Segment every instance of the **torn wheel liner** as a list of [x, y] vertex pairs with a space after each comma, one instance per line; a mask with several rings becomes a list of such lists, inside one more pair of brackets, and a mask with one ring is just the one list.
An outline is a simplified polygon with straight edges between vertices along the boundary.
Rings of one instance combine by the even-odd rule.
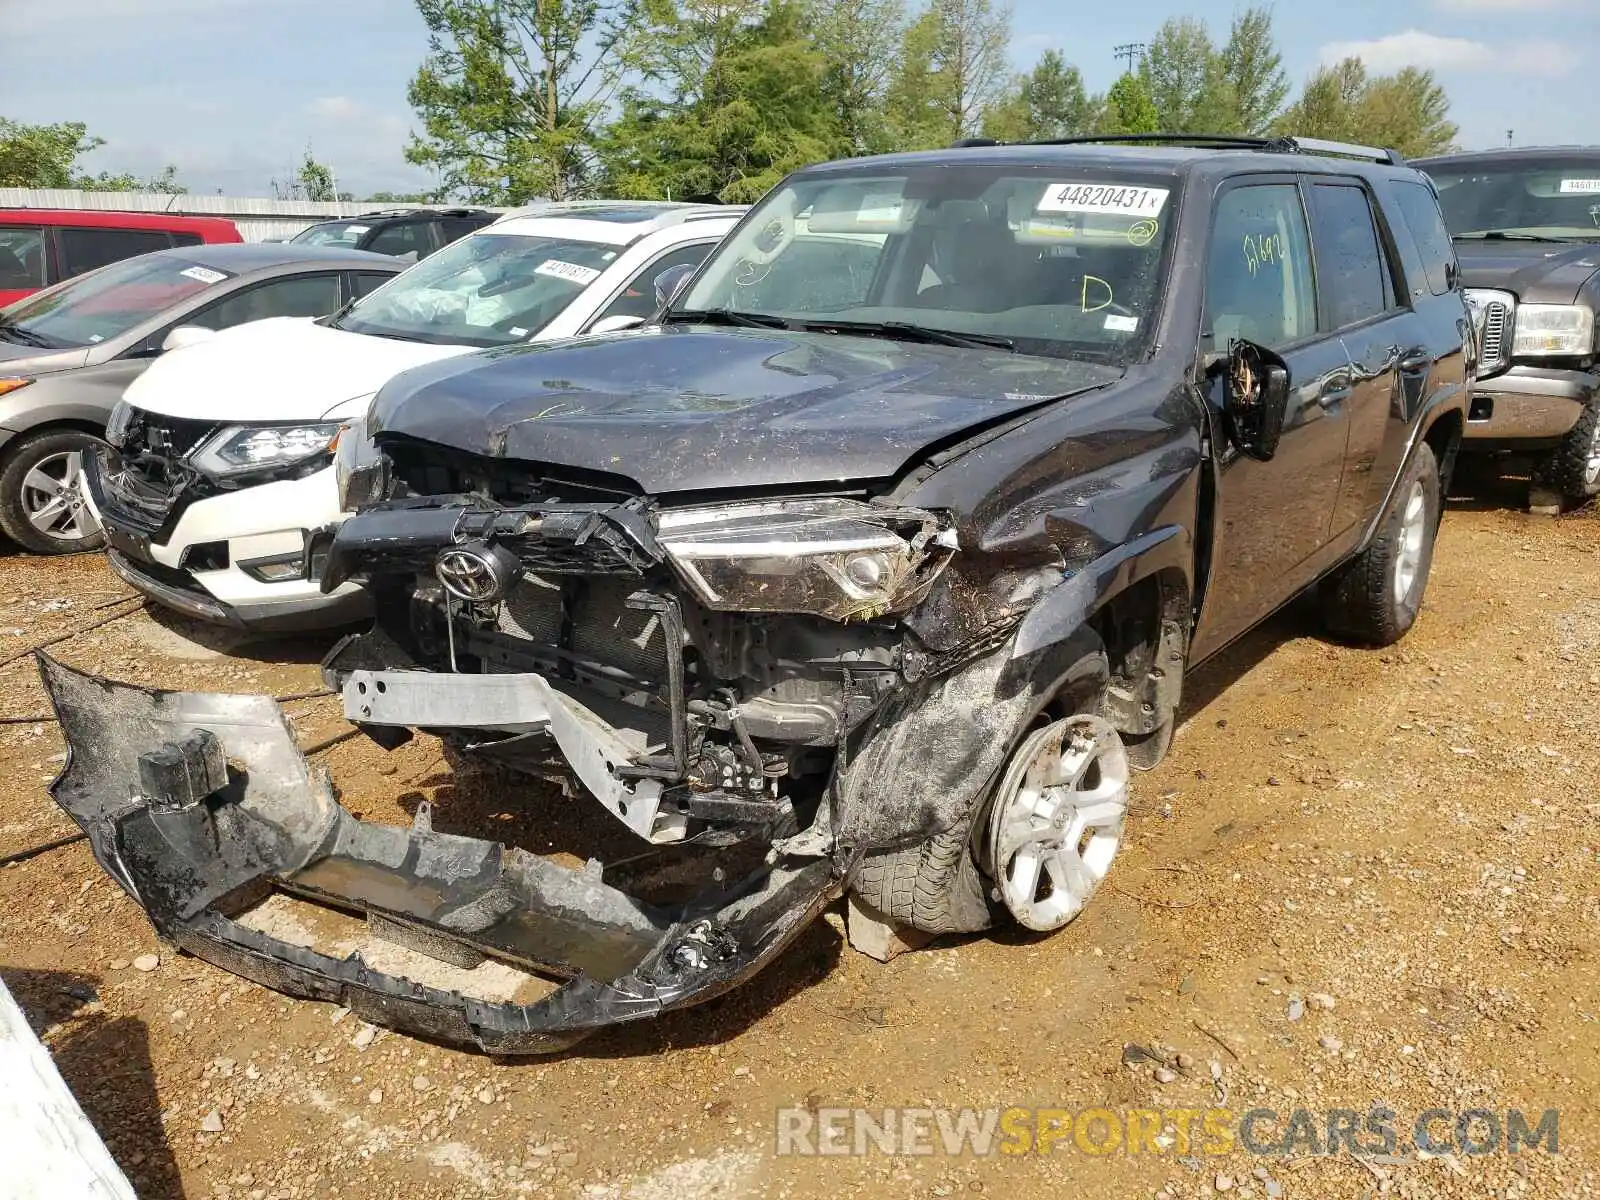
[[[432, 831], [424, 820], [410, 830], [362, 822], [338, 805], [328, 779], [300, 755], [280, 708], [267, 697], [150, 691], [81, 674], [41, 654], [39, 666], [70, 750], [67, 768], [51, 788], [53, 796], [87, 833], [99, 863], [146, 911], [159, 936], [220, 967], [290, 995], [342, 1004], [373, 1024], [505, 1055], [563, 1050], [593, 1030], [709, 1000], [758, 972], [839, 893], [830, 865], [824, 861], [758, 870], [739, 883], [673, 906], [650, 905], [601, 880], [598, 870], [572, 871], [513, 847]], [[372, 970], [356, 954], [339, 959], [243, 926], [235, 918], [276, 890], [358, 914], [436, 957], [481, 954], [565, 983], [533, 1005], [486, 1002]]]

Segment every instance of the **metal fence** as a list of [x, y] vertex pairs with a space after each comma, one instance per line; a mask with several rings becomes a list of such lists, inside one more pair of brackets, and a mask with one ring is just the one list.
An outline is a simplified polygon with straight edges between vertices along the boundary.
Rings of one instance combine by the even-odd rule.
[[104, 192], [61, 189], [0, 188], [0, 208], [31, 208], [158, 213], [221, 217], [233, 220], [246, 242], [290, 237], [307, 226], [325, 220], [355, 216], [388, 207], [443, 208], [449, 205], [387, 205], [381, 202], [322, 202], [234, 197], [218, 195], [169, 195], [160, 193]]

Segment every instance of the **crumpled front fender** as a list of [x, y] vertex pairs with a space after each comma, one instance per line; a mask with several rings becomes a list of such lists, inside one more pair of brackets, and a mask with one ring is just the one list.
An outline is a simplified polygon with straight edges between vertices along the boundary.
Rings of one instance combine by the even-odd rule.
[[[68, 763], [51, 793], [87, 834], [97, 861], [143, 907], [160, 937], [215, 965], [290, 995], [339, 1003], [374, 1024], [501, 1054], [546, 1053], [563, 1049], [596, 1029], [703, 1002], [734, 987], [769, 963], [841, 890], [827, 861], [763, 867], [738, 883], [672, 907], [652, 906], [603, 881], [598, 870], [571, 871], [514, 847], [433, 831], [425, 819], [409, 830], [362, 822], [339, 805], [327, 776], [300, 755], [282, 712], [271, 698], [158, 691], [118, 684], [77, 672], [41, 654], [39, 667], [69, 747]], [[277, 890], [366, 916], [374, 934], [444, 961], [490, 957], [565, 983], [532, 1005], [489, 1002], [374, 971], [356, 954], [338, 959], [239, 924], [245, 911]]]

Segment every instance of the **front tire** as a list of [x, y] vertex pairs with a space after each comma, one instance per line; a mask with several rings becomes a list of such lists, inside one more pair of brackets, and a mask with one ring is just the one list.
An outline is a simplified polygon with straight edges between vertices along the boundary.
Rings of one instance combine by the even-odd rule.
[[1566, 507], [1578, 507], [1600, 494], [1600, 395], [1586, 405], [1577, 423], [1550, 458], [1544, 473], [1549, 482], [1562, 496]]
[[1416, 621], [1427, 586], [1441, 509], [1441, 486], [1437, 461], [1430, 446], [1422, 443], [1402, 478], [1390, 508], [1366, 549], [1323, 582], [1320, 590], [1324, 623], [1330, 631], [1348, 640], [1376, 647], [1388, 646], [1402, 639]]
[[1102, 650], [1081, 658], [1064, 677], [1075, 682], [1058, 710], [1076, 714], [1030, 729], [1015, 746], [994, 785], [953, 828], [915, 845], [865, 857], [850, 883], [860, 901], [889, 920], [931, 934], [980, 932], [1009, 912], [1018, 923], [1040, 932], [1058, 928], [1075, 917], [1103, 878], [1120, 841], [1127, 802], [1128, 757], [1117, 732], [1099, 716], [1080, 709], [1098, 707], [1082, 681], [1105, 679], [1106, 661]]
[[105, 443], [90, 434], [74, 430], [53, 430], [25, 437], [9, 450], [0, 466], [0, 531], [24, 549], [40, 555], [59, 555], [100, 550], [105, 544], [104, 534], [84, 496], [82, 472], [85, 455], [98, 451]]

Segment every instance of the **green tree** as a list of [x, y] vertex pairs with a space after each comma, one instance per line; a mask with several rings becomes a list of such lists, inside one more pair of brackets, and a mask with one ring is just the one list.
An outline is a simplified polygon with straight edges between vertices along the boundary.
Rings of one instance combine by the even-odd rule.
[[1431, 72], [1408, 67], [1390, 76], [1371, 76], [1360, 59], [1350, 58], [1318, 70], [1309, 78], [1298, 101], [1276, 122], [1278, 132], [1390, 147], [1411, 158], [1450, 150], [1458, 136], [1459, 129], [1449, 118], [1449, 97]]
[[1274, 126], [1281, 133], [1336, 140], [1350, 141], [1356, 138], [1357, 109], [1370, 82], [1366, 68], [1359, 58], [1347, 58], [1336, 64], [1320, 68], [1311, 75], [1303, 89], [1299, 100], [1281, 115]]
[[1371, 82], [1362, 100], [1358, 116], [1361, 140], [1397, 150], [1408, 159], [1446, 152], [1454, 148], [1460, 128], [1449, 119], [1449, 98], [1430, 71], [1407, 67], [1391, 76], [1378, 77]]
[[892, 149], [886, 125], [885, 103], [894, 75], [894, 58], [883, 49], [903, 41], [906, 20], [904, 0], [814, 0], [811, 13], [814, 43], [824, 65], [821, 89], [837, 134], [837, 153], [850, 156]]
[[630, 69], [641, 14], [637, 0], [415, 0], [429, 32], [429, 54], [408, 87], [408, 99], [424, 125], [405, 148], [408, 161], [438, 171], [442, 192], [480, 203], [517, 204], [534, 198], [571, 199], [591, 188], [598, 126]]
[[1114, 83], [1108, 92], [1101, 112], [1098, 133], [1116, 135], [1168, 132], [1160, 129], [1160, 118], [1149, 92], [1139, 74], [1128, 71]]
[[885, 126], [889, 149], [898, 150], [932, 149], [949, 143], [954, 137], [935, 97], [939, 82], [936, 76], [935, 58], [939, 37], [938, 18], [931, 8], [923, 11], [906, 26], [895, 58], [895, 67], [885, 95]]
[[1155, 111], [1158, 132], [1193, 133], [1218, 131], [1226, 109], [1221, 62], [1204, 23], [1194, 17], [1172, 18], [1163, 23], [1150, 43], [1138, 73]]
[[629, 88], [602, 148], [609, 192], [637, 198], [708, 199], [739, 203], [757, 199], [790, 170], [828, 157], [839, 136], [823, 94], [824, 62], [804, 27], [804, 11], [795, 0], [684, 0], [659, 23], [653, 72], [658, 92]]
[[32, 188], [68, 188], [74, 186], [76, 160], [104, 143], [103, 139], [88, 137], [84, 123], [71, 122], [48, 125], [29, 125], [0, 117], [0, 186]]
[[177, 167], [169, 164], [158, 176], [142, 178], [131, 173], [114, 174], [107, 172], [101, 172], [95, 175], [79, 174], [73, 176], [69, 186], [85, 191], [119, 192], [146, 192], [173, 195], [186, 194], [188, 189], [176, 181]]
[[1046, 50], [1031, 72], [1017, 78], [1008, 94], [984, 115], [983, 130], [985, 135], [1006, 142], [1041, 141], [1087, 135], [1093, 131], [1099, 119], [1101, 102], [1087, 94], [1079, 68], [1067, 63], [1059, 51]]
[[990, 0], [930, 0], [927, 9], [908, 26], [900, 58], [900, 68], [890, 88], [890, 125], [901, 148], [929, 148], [979, 133], [984, 114], [1002, 98], [1008, 83], [1007, 55], [1010, 41], [1011, 10]]
[[1216, 72], [1222, 92], [1220, 102], [1223, 121], [1216, 131], [1256, 135], [1265, 134], [1282, 111], [1291, 89], [1273, 33], [1271, 8], [1247, 8], [1234, 17], [1229, 39], [1219, 53]]
[[395, 205], [404, 204], [427, 204], [434, 198], [427, 193], [399, 193], [385, 190], [376, 192], [366, 197], [364, 202]]
[[296, 183], [305, 200], [316, 202], [330, 202], [339, 199], [332, 170], [328, 166], [317, 161], [308, 146], [303, 161], [296, 174]]

